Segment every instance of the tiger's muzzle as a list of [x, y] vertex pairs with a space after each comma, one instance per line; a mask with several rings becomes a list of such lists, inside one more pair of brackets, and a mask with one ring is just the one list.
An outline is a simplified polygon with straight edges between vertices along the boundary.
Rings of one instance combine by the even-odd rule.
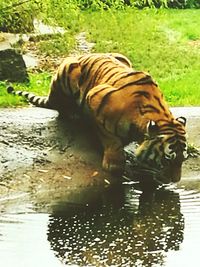
[[165, 157], [167, 156], [165, 155], [160, 158], [159, 157], [151, 159], [151, 158], [146, 159], [145, 161], [141, 161], [141, 157], [137, 158], [138, 170], [141, 174], [144, 173], [146, 177], [146, 175], [147, 175], [155, 180], [160, 184], [164, 184], [175, 183], [179, 181], [180, 181], [182, 173], [182, 165], [185, 159], [185, 158], [182, 152], [174, 154], [177, 156], [170, 158], [171, 159]]

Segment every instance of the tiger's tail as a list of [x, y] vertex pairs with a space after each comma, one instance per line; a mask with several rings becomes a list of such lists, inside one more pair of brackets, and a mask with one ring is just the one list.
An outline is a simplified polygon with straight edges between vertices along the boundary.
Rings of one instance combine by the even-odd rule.
[[38, 107], [47, 108], [48, 108], [52, 109], [51, 104], [50, 106], [48, 97], [37, 96], [32, 93], [25, 91], [15, 91], [13, 87], [12, 86], [8, 86], [7, 88], [7, 92], [10, 94], [21, 96], [28, 100], [28, 102], [29, 102], [34, 105]]

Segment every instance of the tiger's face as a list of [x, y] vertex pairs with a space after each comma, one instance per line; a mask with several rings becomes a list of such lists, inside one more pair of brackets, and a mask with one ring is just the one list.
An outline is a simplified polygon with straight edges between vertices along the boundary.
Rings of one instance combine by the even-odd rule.
[[140, 168], [148, 172], [159, 176], [163, 183], [178, 182], [181, 178], [181, 173], [182, 165], [183, 161], [187, 158], [187, 149], [185, 129], [186, 119], [182, 117], [176, 119], [173, 123], [163, 124], [163, 126], [158, 126], [155, 122], [150, 122], [147, 127], [147, 137], [143, 142], [138, 148], [136, 152], [137, 161]]

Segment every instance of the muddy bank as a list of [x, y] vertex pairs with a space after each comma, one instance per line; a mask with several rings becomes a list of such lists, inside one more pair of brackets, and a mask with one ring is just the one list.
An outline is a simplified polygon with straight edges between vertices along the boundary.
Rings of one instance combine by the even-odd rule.
[[[29, 203], [28, 199], [41, 206], [51, 206], [51, 202], [58, 200], [76, 199], [78, 202], [77, 193], [81, 190], [86, 190], [87, 186], [99, 186], [103, 188], [113, 182], [114, 177], [111, 177], [106, 173], [101, 170], [101, 154], [99, 150], [98, 143], [95, 136], [91, 135], [90, 129], [84, 123], [77, 119], [67, 121], [59, 117], [57, 112], [50, 110], [31, 107], [27, 108], [7, 109], [0, 109], [0, 189], [1, 197], [0, 201], [9, 200], [9, 208], [10, 202], [17, 203], [16, 199], [25, 199], [22, 203]], [[198, 147], [200, 146], [200, 108], [177, 108], [172, 111], [178, 116], [183, 115], [188, 119], [187, 123], [188, 141]], [[183, 169], [183, 175], [180, 186], [192, 179], [200, 180], [200, 157], [188, 159], [184, 164]], [[7, 204], [2, 206], [3, 211], [7, 206]], [[129, 177], [131, 180], [135, 177]]]
[[67, 195], [71, 193], [76, 188], [83, 186], [92, 186], [98, 184], [105, 185], [109, 179], [108, 175], [101, 171], [101, 159], [100, 155], [97, 151], [95, 138], [89, 134], [89, 129], [74, 119], [71, 121], [67, 122], [59, 117], [57, 111], [48, 110], [37, 108], [23, 108], [21, 109], [0, 109], [0, 116], [1, 133], [0, 138], [0, 185], [1, 201], [8, 203], [8, 200], [12, 200], [16, 203], [16, 198], [27, 205], [29, 203], [28, 199], [31, 198], [31, 201], [43, 203], [48, 203], [57, 199], [67, 199]]

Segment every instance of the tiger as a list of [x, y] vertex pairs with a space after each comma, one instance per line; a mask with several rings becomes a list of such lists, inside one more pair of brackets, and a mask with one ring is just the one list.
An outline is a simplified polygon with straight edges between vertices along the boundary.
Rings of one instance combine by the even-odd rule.
[[124, 147], [131, 142], [138, 142], [138, 147], [135, 152], [137, 164], [142, 169], [151, 171], [155, 173], [161, 173], [165, 171], [165, 175], [169, 176], [170, 182], [178, 182], [181, 178], [181, 171], [183, 162], [187, 156], [186, 125], [186, 118], [182, 117], [175, 118], [170, 110], [158, 85], [148, 72], [137, 70], [133, 67], [131, 61], [124, 55], [117, 53], [93, 53], [75, 56], [69, 56], [62, 62], [52, 80], [49, 95], [44, 97], [36, 96], [32, 93], [21, 91], [15, 91], [11, 85], [7, 89], [8, 93], [25, 97], [31, 103], [36, 106], [46, 108], [55, 109], [62, 113], [63, 107], [67, 112], [71, 113], [74, 105], [83, 114], [88, 118], [92, 119], [92, 123], [94, 127], [103, 149], [102, 169], [115, 174], [119, 174], [123, 173], [126, 161], [125, 156]]

